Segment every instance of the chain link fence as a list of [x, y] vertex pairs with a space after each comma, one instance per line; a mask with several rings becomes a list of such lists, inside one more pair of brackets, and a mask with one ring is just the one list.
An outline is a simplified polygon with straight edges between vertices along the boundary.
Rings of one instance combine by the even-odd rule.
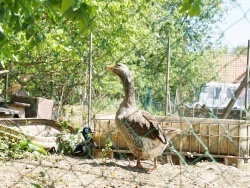
[[[35, 1], [0, 1], [0, 59], [1, 67], [0, 150], [0, 183], [1, 187], [120, 187], [250, 187], [250, 142], [249, 103], [250, 99], [248, 74], [249, 46], [245, 32], [250, 25], [250, 4], [246, 1], [182, 1], [109, 1]], [[133, 74], [135, 87], [135, 100], [138, 108], [150, 112], [163, 130], [180, 129], [179, 133], [172, 137], [163, 153], [158, 156], [157, 169], [149, 170], [154, 164], [153, 159], [141, 159], [142, 169], [134, 168], [138, 159], [131, 151], [130, 141], [119, 132], [115, 123], [115, 115], [125, 95], [120, 78], [106, 70], [107, 64], [125, 63]], [[231, 11], [235, 12], [233, 22], [223, 26], [221, 18]], [[135, 133], [137, 146], [144, 141]], [[236, 33], [235, 37], [230, 36]]]

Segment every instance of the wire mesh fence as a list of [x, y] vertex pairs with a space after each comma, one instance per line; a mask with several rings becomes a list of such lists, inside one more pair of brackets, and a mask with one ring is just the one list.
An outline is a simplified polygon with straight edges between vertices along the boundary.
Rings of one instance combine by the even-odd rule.
[[[179, 1], [103, 1], [58, 1], [15, 0], [11, 1], [0, 1], [0, 85], [1, 89], [0, 128], [0, 187], [219, 187], [250, 187], [249, 172], [250, 144], [249, 109], [249, 42], [246, 36], [250, 26], [249, 16], [250, 4], [246, 1]], [[234, 13], [230, 24], [224, 26], [221, 21], [229, 13]], [[111, 64], [117, 65], [110, 72], [105, 68]], [[133, 78], [126, 68], [119, 69], [124, 63], [128, 66]]]

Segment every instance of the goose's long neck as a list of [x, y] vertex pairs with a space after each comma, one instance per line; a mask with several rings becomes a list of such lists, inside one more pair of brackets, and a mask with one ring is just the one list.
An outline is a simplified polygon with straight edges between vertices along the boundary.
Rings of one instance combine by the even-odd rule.
[[135, 96], [134, 85], [134, 81], [132, 75], [120, 75], [122, 76], [118, 76], [121, 78], [123, 85], [125, 95], [122, 104], [121, 102], [121, 106], [126, 107], [136, 107]]

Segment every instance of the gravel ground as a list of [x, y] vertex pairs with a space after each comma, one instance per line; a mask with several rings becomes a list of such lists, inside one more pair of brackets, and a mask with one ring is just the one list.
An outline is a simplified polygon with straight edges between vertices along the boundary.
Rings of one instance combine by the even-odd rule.
[[[105, 188], [121, 187], [136, 188], [141, 187], [145, 188], [154, 187], [171, 187], [199, 188], [203, 187], [224, 188], [232, 187], [243, 188], [250, 188], [250, 171], [249, 164], [246, 169], [241, 170], [234, 167], [218, 163], [206, 162], [199, 162], [194, 165], [185, 166], [173, 165], [166, 163], [163, 164], [159, 163], [157, 169], [149, 172], [146, 170], [136, 170], [131, 168], [130, 165], [135, 165], [135, 160], [126, 160], [108, 159], [105, 164], [101, 159], [87, 159], [76, 157], [54, 156], [47, 156], [41, 160], [27, 159], [4, 161], [0, 161], [0, 187], [23, 188], [35, 187], [38, 188], [43, 187], [54, 188], [63, 188], [67, 187], [72, 188], [82, 187]], [[145, 159], [142, 163], [146, 169], [152, 166], [152, 162]]]

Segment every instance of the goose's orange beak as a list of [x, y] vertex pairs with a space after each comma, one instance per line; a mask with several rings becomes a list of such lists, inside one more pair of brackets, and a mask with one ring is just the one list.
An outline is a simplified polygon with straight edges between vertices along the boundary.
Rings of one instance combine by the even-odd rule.
[[108, 70], [113, 71], [115, 67], [115, 65], [107, 65], [106, 68]]

